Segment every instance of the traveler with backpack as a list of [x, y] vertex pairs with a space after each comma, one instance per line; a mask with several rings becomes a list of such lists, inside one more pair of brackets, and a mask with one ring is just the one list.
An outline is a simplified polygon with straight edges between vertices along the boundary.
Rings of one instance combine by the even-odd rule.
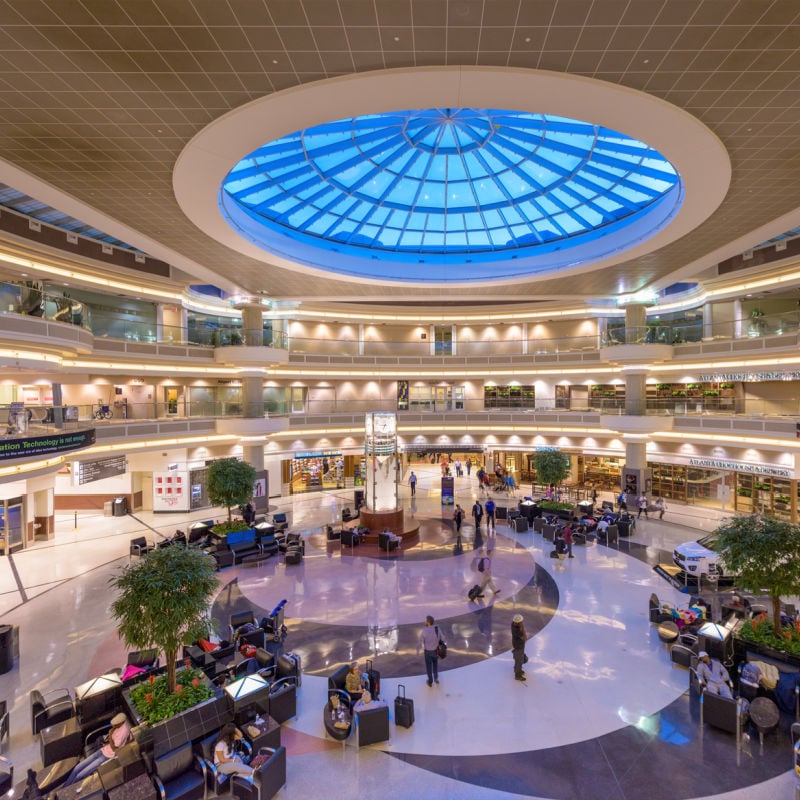
[[492, 578], [492, 551], [488, 551], [481, 550], [481, 554], [478, 560], [477, 569], [482, 575], [479, 585], [480, 592], [482, 593], [488, 585], [496, 595], [500, 591], [496, 587]]
[[495, 502], [490, 498], [485, 501], [485, 509], [487, 521], [487, 534], [491, 528], [494, 532], [495, 528]]
[[459, 537], [461, 533], [461, 528], [463, 520], [464, 512], [460, 504], [456, 504], [454, 510], [453, 514], [453, 518], [455, 523], [456, 533]]

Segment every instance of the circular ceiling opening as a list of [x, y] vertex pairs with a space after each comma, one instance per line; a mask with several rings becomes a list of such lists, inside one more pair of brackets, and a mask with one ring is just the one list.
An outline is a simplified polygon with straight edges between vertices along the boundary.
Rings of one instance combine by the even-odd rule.
[[267, 142], [241, 159], [225, 176], [218, 194], [221, 214], [236, 231], [266, 251], [336, 273], [382, 279], [437, 282], [494, 280], [573, 266], [623, 252], [664, 228], [680, 209], [684, 191], [678, 171], [664, 156], [643, 142], [600, 125], [555, 115], [486, 108], [429, 108], [362, 115], [319, 124]]

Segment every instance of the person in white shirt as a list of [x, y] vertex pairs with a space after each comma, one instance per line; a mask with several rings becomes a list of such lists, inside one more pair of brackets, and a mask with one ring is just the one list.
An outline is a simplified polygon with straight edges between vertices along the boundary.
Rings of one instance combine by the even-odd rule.
[[698, 677], [706, 684], [706, 691], [732, 700], [732, 694], [730, 686], [730, 677], [728, 671], [720, 662], [715, 659], [711, 659], [706, 651], [700, 651], [698, 654], [699, 661], [696, 670]]
[[232, 723], [227, 723], [222, 729], [219, 739], [214, 748], [214, 762], [218, 772], [226, 775], [237, 774], [249, 776], [253, 775], [253, 768], [243, 763], [241, 756], [235, 752], [235, 743], [243, 738], [242, 732]]

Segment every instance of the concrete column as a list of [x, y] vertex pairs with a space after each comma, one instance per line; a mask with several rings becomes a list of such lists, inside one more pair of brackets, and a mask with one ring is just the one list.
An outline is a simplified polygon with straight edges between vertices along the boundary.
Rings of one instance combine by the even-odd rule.
[[[733, 326], [734, 330], [733, 335], [735, 339], [740, 339], [743, 335], [743, 321], [742, 319], [743, 315], [741, 299], [738, 298], [733, 301], [733, 313], [734, 319]], [[704, 320], [705, 318], [705, 310], [704, 312]]]
[[625, 445], [626, 451], [626, 468], [645, 470], [647, 466], [646, 443], [642, 441], [626, 441]]
[[163, 304], [156, 304], [156, 341], [161, 342], [165, 341], [164, 336], [164, 308]]
[[633, 304], [625, 306], [625, 324], [626, 328], [625, 337], [625, 343], [634, 344], [641, 341], [641, 329], [646, 326], [646, 306], [639, 304]]
[[521, 347], [521, 355], [528, 355], [528, 322], [523, 322], [521, 328], [522, 334]]
[[258, 347], [263, 346], [263, 306], [255, 304], [248, 304], [241, 307], [242, 314], [243, 344], [247, 346]]
[[713, 338], [713, 324], [712, 303], [705, 303], [703, 307], [703, 338], [708, 339]]
[[555, 408], [555, 383], [552, 381], [537, 379], [534, 384], [535, 394], [535, 402], [536, 408]]
[[623, 471], [623, 477], [622, 488], [626, 495], [626, 501], [630, 511], [634, 508], [636, 498], [640, 493], [645, 493], [649, 496], [650, 492], [648, 488], [650, 484], [651, 472], [647, 467], [646, 440], [630, 440], [625, 441], [626, 454], [625, 452], [626, 462]]
[[452, 324], [451, 329], [451, 354], [455, 356], [457, 353], [457, 326]]
[[242, 402], [243, 406], [242, 413], [242, 418], [258, 418], [264, 416], [263, 385], [263, 377], [260, 375], [256, 376], [242, 376]]
[[364, 325], [359, 323], [358, 328], [358, 355], [364, 355]]
[[436, 334], [435, 325], [431, 324], [429, 327], [429, 355], [435, 355], [436, 344], [435, 339]]
[[607, 326], [608, 320], [604, 317], [597, 319], [597, 347], [599, 348], [604, 346], [605, 335], [607, 330]]
[[242, 441], [242, 448], [243, 460], [252, 466], [257, 472], [264, 471], [264, 445], [262, 441], [256, 444]]
[[642, 416], [646, 414], [646, 371], [626, 373], [626, 384], [625, 413], [629, 415]]

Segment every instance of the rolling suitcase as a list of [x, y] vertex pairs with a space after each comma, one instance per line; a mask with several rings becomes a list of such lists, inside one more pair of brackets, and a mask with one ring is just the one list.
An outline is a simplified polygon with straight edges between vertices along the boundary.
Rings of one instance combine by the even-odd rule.
[[468, 591], [468, 597], [471, 602], [482, 596], [481, 593], [480, 587], [477, 583]]
[[366, 673], [368, 680], [368, 690], [373, 699], [379, 699], [380, 689], [380, 672], [374, 669], [372, 660], [366, 660]]
[[414, 724], [414, 700], [406, 697], [405, 685], [399, 684], [394, 706], [395, 714], [395, 724], [402, 727], [409, 728]]
[[302, 682], [301, 665], [301, 659], [300, 655], [290, 652], [279, 655], [276, 662], [276, 678], [279, 679], [287, 677], [292, 677], [296, 679], [296, 683], [299, 688]]

